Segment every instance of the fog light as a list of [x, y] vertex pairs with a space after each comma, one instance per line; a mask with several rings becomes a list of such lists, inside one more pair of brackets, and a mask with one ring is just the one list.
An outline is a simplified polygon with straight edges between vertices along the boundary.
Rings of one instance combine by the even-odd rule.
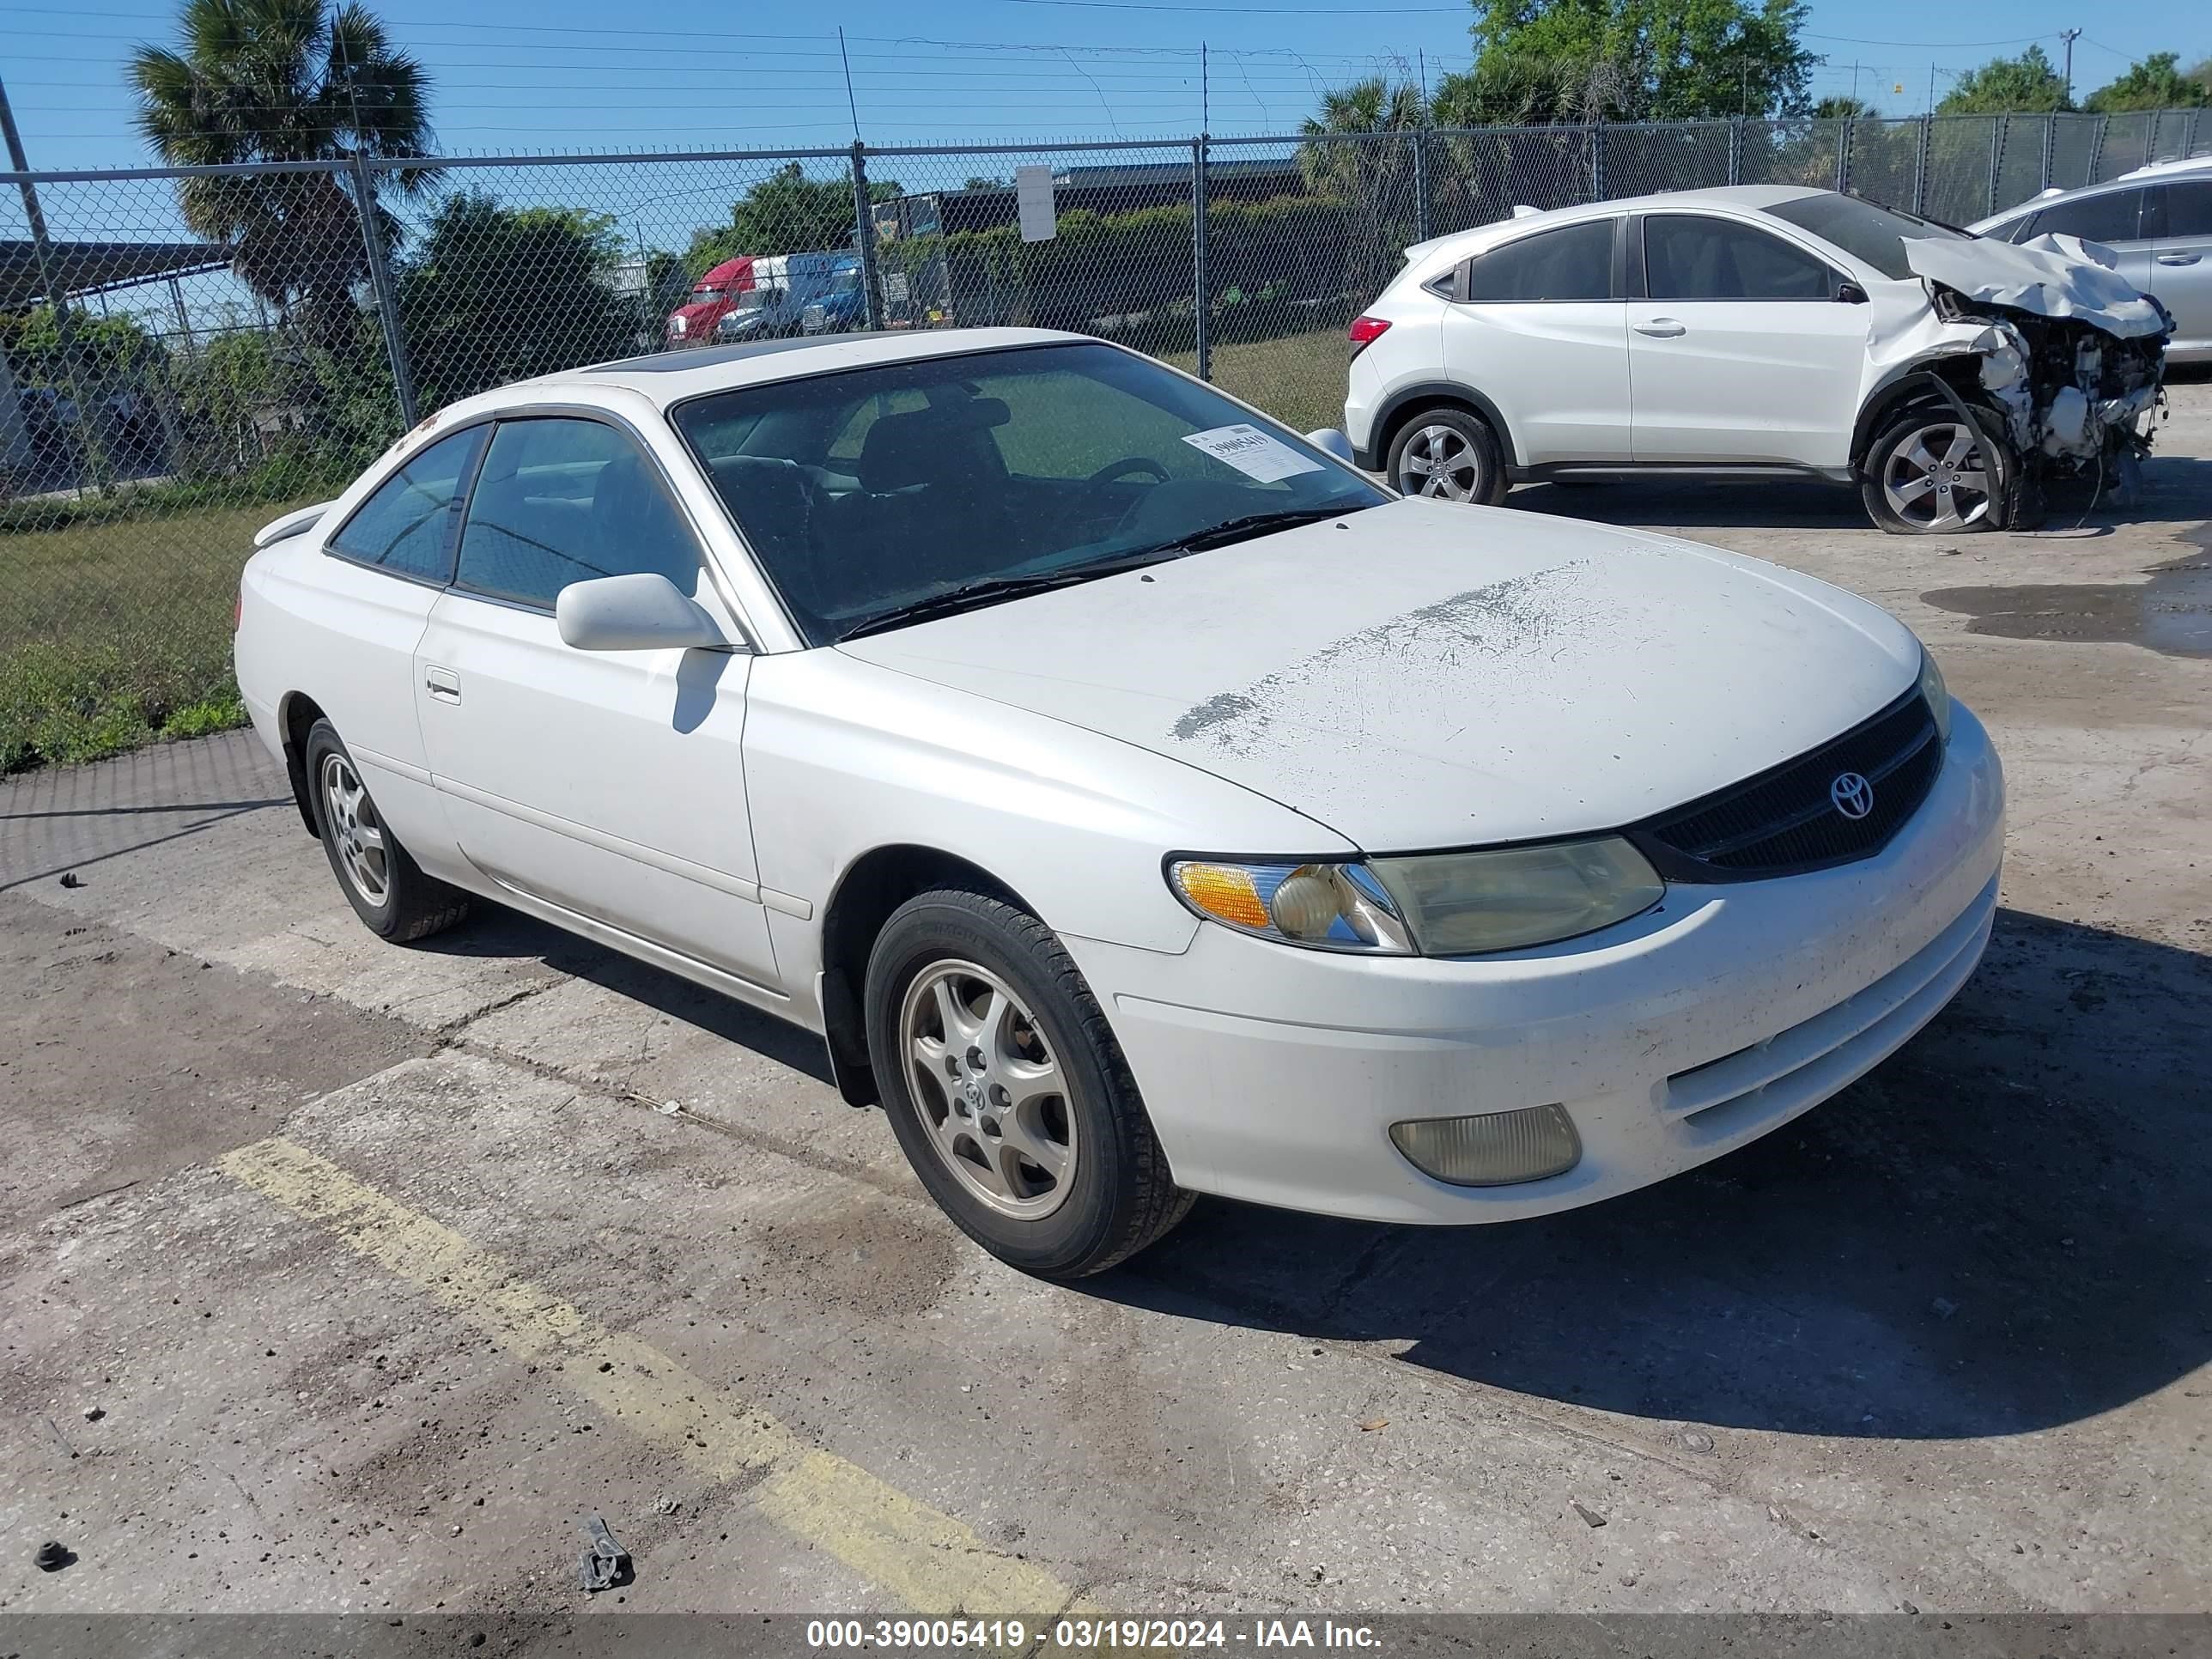
[[1420, 1170], [1435, 1178], [1455, 1185], [1488, 1187], [1534, 1181], [1561, 1174], [1578, 1163], [1582, 1148], [1571, 1119], [1562, 1105], [1551, 1104], [1502, 1113], [1399, 1122], [1391, 1127], [1390, 1136], [1401, 1152]]

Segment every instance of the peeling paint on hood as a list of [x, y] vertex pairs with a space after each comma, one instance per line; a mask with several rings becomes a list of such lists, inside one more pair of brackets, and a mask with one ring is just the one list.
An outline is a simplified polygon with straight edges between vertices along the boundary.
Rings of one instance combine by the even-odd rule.
[[1907, 240], [1904, 254], [1913, 272], [1984, 303], [2006, 307], [2047, 317], [2079, 319], [2124, 339], [2163, 333], [2168, 324], [2159, 307], [2133, 287], [2117, 270], [2117, 256], [2103, 246], [2069, 236], [2045, 234], [2016, 246], [1985, 237], [1969, 240]]
[[1055, 718], [1229, 779], [1316, 819], [1372, 852], [1403, 851], [1568, 835], [1619, 827], [1692, 799], [1806, 751], [1876, 712], [1914, 684], [1919, 653], [1910, 632], [1875, 605], [1796, 573], [1691, 542], [1534, 514], [1407, 500], [1152, 568], [853, 641], [836, 648], [884, 666]]

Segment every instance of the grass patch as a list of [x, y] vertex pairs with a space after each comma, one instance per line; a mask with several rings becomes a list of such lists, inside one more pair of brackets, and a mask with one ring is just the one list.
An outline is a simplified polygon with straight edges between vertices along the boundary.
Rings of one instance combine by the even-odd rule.
[[[1333, 329], [1248, 343], [1223, 343], [1212, 346], [1212, 383], [1299, 431], [1342, 427], [1348, 348], [1343, 331]], [[1162, 353], [1163, 360], [1188, 372], [1196, 372], [1195, 351]]]
[[[302, 500], [186, 507], [156, 495], [143, 516], [121, 516], [128, 496], [113, 502], [9, 504], [8, 520], [0, 524], [0, 773], [97, 759], [164, 736], [197, 735], [237, 724], [243, 718], [232, 672], [230, 627], [238, 581], [256, 530]], [[42, 507], [52, 527], [26, 528]]]

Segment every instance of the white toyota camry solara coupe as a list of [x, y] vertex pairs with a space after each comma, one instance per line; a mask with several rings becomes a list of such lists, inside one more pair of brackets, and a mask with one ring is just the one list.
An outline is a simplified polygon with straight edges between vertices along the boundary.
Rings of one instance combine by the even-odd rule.
[[1909, 630], [1875, 605], [1807, 577], [1709, 547], [1621, 529], [1387, 495], [1311, 439], [1141, 355], [1070, 334], [998, 329], [728, 345], [584, 368], [479, 395], [423, 422], [336, 501], [271, 524], [244, 573], [235, 664], [243, 696], [354, 908], [383, 938], [409, 942], [457, 921], [480, 894], [819, 1031], [845, 1098], [882, 1104], [920, 1180], [961, 1228], [1010, 1263], [1046, 1276], [1096, 1272], [1161, 1237], [1198, 1192], [1378, 1221], [1462, 1224], [1540, 1215], [1636, 1189], [1762, 1136], [1835, 1092], [1908, 1040], [1972, 972], [1992, 926], [2002, 850], [2002, 777], [1990, 741]]

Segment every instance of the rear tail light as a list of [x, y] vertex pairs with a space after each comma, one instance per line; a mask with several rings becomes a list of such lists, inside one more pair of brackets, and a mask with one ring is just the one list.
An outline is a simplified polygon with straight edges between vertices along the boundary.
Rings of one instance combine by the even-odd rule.
[[1357, 318], [1351, 325], [1348, 332], [1352, 346], [1352, 355], [1354, 358], [1370, 343], [1389, 330], [1392, 324], [1387, 319], [1369, 316]]
[[234, 633], [238, 631], [242, 623], [243, 591], [241, 584], [234, 599], [233, 627]]

